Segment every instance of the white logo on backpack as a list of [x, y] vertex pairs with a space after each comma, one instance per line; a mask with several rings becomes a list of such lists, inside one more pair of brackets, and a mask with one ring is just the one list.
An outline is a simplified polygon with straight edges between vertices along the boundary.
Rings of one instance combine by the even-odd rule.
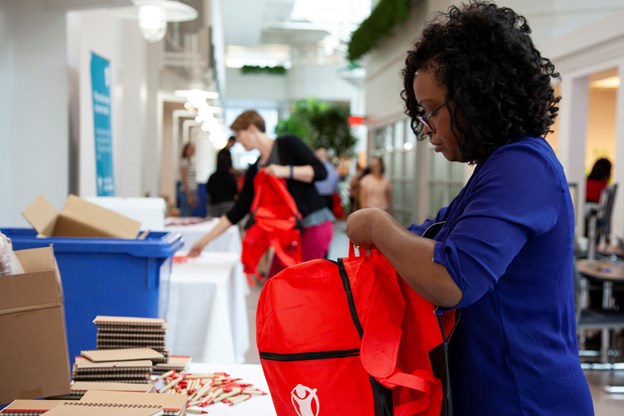
[[297, 416], [318, 416], [320, 411], [320, 405], [318, 397], [316, 393], [318, 389], [309, 387], [298, 384], [291, 392], [291, 402], [296, 412]]

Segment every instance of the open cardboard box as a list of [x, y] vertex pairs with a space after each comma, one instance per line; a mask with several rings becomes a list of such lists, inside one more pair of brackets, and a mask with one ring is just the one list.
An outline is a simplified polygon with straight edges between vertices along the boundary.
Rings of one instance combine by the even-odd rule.
[[0, 276], [0, 333], [2, 337], [0, 344], [0, 403], [8, 403], [15, 399], [31, 399], [54, 395], [67, 394], [70, 390], [70, 382], [68, 352], [64, 317], [63, 296], [62, 286], [55, 258], [51, 247], [17, 251], [16, 255], [25, 270], [23, 274]]
[[53, 205], [45, 197], [40, 196], [24, 209], [22, 214], [38, 233], [40, 237], [107, 237], [129, 239], [136, 239], [141, 227], [141, 223], [121, 214], [84, 200], [74, 195], [69, 195], [61, 212], [57, 212]]

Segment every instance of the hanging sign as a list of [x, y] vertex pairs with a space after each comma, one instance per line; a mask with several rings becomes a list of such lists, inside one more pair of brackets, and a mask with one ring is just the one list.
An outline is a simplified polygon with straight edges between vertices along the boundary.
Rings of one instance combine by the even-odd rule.
[[93, 108], [94, 131], [95, 145], [96, 179], [97, 196], [115, 196], [115, 191], [113, 164], [113, 154], [111, 120], [111, 104], [110, 85], [111, 81], [110, 68], [110, 64], [108, 60], [92, 52], [90, 65], [91, 71], [92, 98]]

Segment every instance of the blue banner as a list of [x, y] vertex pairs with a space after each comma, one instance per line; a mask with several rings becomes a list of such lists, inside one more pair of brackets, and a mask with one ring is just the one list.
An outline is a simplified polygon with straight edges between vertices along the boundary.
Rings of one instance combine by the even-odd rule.
[[113, 154], [111, 120], [111, 102], [110, 89], [111, 77], [110, 64], [108, 60], [92, 52], [90, 65], [91, 75], [93, 111], [95, 146], [97, 196], [115, 196], [115, 187], [113, 169]]

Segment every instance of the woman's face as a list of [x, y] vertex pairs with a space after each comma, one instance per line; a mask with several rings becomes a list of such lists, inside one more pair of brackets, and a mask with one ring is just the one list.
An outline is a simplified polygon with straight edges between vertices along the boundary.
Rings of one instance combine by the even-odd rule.
[[418, 71], [415, 76], [413, 86], [415, 95], [417, 100], [427, 114], [436, 109], [438, 109], [427, 121], [431, 128], [424, 126], [423, 133], [430, 136], [430, 142], [434, 147], [435, 152], [440, 152], [448, 161], [465, 162], [458, 142], [451, 129], [451, 118], [448, 106], [454, 104], [451, 102], [444, 105], [447, 90], [445, 86], [439, 83], [434, 72], [435, 68], [427, 68]]
[[254, 150], [256, 146], [255, 144], [256, 140], [255, 139], [255, 131], [257, 131], [255, 125], [251, 124], [245, 129], [236, 132], [236, 141], [242, 144], [246, 151]]
[[373, 173], [378, 175], [382, 173], [381, 170], [381, 164], [378, 159], [374, 158], [375, 159], [372, 159], [370, 164], [371, 170]]

